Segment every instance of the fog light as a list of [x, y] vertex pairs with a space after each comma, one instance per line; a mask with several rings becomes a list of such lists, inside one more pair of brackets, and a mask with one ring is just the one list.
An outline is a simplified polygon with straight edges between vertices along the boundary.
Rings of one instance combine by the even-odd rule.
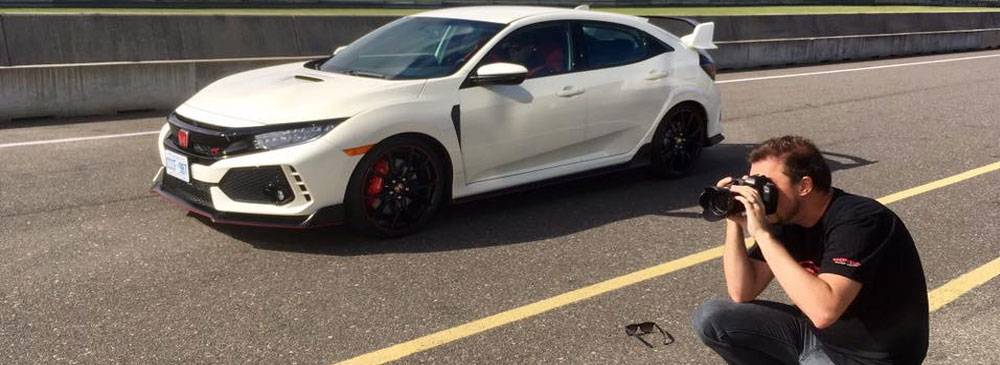
[[269, 197], [274, 204], [282, 204], [286, 203], [290, 201], [294, 198], [294, 194], [287, 188], [282, 184], [274, 182], [270, 182], [263, 190], [265, 195]]

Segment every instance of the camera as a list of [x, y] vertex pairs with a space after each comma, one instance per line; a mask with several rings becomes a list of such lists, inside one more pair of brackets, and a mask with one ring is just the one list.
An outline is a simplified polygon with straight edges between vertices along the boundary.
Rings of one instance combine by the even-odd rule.
[[[717, 221], [733, 214], [740, 213], [745, 209], [742, 203], [734, 199], [734, 194], [728, 187], [708, 186], [704, 190], [699, 197], [699, 203], [703, 210], [702, 217], [709, 221]], [[765, 176], [761, 175], [756, 175], [745, 178], [734, 178], [732, 185], [740, 185], [749, 186], [755, 189], [761, 197], [766, 216], [775, 213], [777, 208], [778, 194], [777, 188], [771, 180]]]

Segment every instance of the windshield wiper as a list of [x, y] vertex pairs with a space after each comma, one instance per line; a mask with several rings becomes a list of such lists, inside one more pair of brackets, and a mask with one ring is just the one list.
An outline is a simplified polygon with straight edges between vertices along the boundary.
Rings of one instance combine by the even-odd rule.
[[354, 76], [368, 77], [375, 78], [385, 79], [385, 75], [383, 74], [372, 72], [363, 71], [355, 70], [347, 70], [346, 74]]

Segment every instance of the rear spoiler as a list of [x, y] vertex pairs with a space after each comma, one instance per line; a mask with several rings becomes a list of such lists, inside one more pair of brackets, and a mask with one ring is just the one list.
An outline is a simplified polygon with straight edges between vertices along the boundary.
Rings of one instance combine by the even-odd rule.
[[644, 16], [645, 18], [658, 19], [664, 19], [684, 22], [694, 27], [693, 32], [680, 38], [682, 42], [686, 47], [693, 49], [702, 50], [717, 49], [718, 47], [713, 43], [714, 29], [714, 22], [700, 23], [693, 19], [680, 17], [666, 16]]

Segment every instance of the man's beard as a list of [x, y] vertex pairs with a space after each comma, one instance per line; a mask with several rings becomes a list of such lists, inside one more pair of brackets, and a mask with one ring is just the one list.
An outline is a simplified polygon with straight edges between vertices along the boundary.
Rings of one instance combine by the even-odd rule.
[[794, 218], [798, 215], [801, 208], [801, 202], [794, 200], [790, 201], [791, 207], [787, 215], [775, 214], [776, 220], [776, 224], [788, 225], [793, 224]]

